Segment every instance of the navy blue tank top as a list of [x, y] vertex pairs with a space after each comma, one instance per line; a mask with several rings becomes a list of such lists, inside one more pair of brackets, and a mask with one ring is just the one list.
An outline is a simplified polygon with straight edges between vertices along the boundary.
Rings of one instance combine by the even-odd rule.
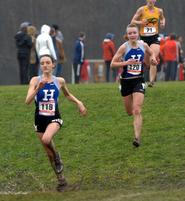
[[[57, 78], [54, 76], [52, 76], [53, 81], [49, 83], [46, 83], [44, 87], [39, 90], [35, 97], [35, 101], [36, 111], [35, 110], [36, 115], [47, 116], [55, 116], [59, 114], [58, 103], [58, 99], [60, 92], [59, 84]], [[41, 80], [41, 76], [39, 76], [39, 81]]]
[[141, 64], [137, 64], [129, 65], [123, 67], [123, 71], [121, 75], [121, 78], [126, 79], [131, 79], [141, 77], [143, 76], [143, 64], [145, 51], [143, 42], [142, 41], [138, 41], [137, 46], [138, 47], [134, 48], [130, 47], [129, 41], [124, 43], [126, 46], [126, 51], [123, 57], [122, 56], [122, 61], [126, 61], [130, 59], [136, 59], [136, 60], [141, 62]]

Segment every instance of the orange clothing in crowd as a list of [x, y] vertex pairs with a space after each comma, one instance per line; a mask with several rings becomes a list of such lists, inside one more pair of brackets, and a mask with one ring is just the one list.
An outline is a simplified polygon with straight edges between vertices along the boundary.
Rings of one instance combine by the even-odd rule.
[[109, 39], [104, 39], [103, 44], [102, 42], [103, 55], [103, 59], [106, 61], [111, 61], [114, 55], [116, 50], [115, 45], [113, 41]]
[[170, 39], [166, 40], [164, 45], [161, 46], [161, 53], [164, 60], [164, 62], [169, 61], [177, 61], [178, 57], [178, 46], [176, 41], [175, 40], [171, 40]]

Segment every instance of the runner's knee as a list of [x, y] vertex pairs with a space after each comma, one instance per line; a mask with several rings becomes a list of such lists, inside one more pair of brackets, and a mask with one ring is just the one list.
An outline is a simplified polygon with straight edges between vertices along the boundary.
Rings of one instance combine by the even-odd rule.
[[140, 107], [137, 106], [133, 108], [133, 113], [132, 111], [133, 115], [138, 115], [142, 112], [141, 111]]
[[50, 139], [44, 136], [41, 138], [42, 143], [45, 145], [49, 145], [51, 141]]

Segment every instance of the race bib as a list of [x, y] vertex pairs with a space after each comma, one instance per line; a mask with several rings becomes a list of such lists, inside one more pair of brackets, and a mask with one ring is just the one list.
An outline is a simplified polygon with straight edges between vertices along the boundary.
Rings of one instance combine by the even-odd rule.
[[50, 101], [46, 102], [39, 102], [39, 115], [50, 116], [54, 116], [55, 114], [55, 102], [53, 101]]
[[143, 64], [131, 64], [133, 65], [128, 65], [127, 70], [128, 73], [134, 75], [139, 75], [141, 73], [142, 65]]
[[154, 27], [144, 27], [144, 34], [149, 35], [155, 34], [156, 32], [156, 28]]

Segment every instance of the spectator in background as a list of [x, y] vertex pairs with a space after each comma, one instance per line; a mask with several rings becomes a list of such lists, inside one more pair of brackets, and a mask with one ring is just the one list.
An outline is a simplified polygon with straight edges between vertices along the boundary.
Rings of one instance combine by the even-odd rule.
[[169, 37], [170, 38], [166, 40], [165, 43], [162, 48], [161, 52], [163, 56], [164, 60], [166, 64], [165, 69], [165, 81], [176, 80], [177, 69], [178, 51], [178, 45], [176, 41], [176, 35], [175, 33], [171, 33]]
[[[103, 58], [105, 62], [106, 68], [106, 81], [109, 82], [110, 78], [110, 66], [111, 62], [116, 50], [115, 49], [115, 45], [113, 41], [114, 36], [115, 35], [111, 33], [107, 33], [104, 40], [103, 41], [102, 46], [103, 54]], [[113, 71], [113, 79], [115, 82], [117, 74], [117, 69], [112, 69]]]
[[55, 29], [56, 33], [56, 38], [62, 41], [63, 42], [64, 41], [64, 37], [62, 32], [59, 30], [59, 26], [55, 24], [54, 24], [51, 26]]
[[57, 57], [57, 63], [55, 68], [53, 74], [58, 77], [61, 76], [62, 76], [62, 66], [63, 64], [66, 60], [65, 54], [62, 41], [57, 38], [56, 36], [56, 32], [54, 28], [51, 28], [50, 35], [51, 35], [54, 47]]
[[184, 55], [183, 57], [184, 52], [182, 48], [182, 44], [183, 40], [182, 36], [177, 36], [178, 51], [179, 55], [178, 60], [178, 67], [177, 78], [175, 79], [180, 80], [182, 80], [180, 81], [184, 80]]
[[183, 40], [182, 36], [177, 36], [177, 40], [176, 38], [178, 46], [179, 57], [178, 60], [179, 63], [183, 63], [184, 58], [183, 54], [184, 52], [182, 48], [182, 44]]
[[165, 76], [164, 69], [165, 65], [163, 56], [161, 52], [163, 48], [163, 46], [165, 43], [165, 35], [163, 34], [159, 34], [159, 38], [158, 38], [160, 42], [160, 52], [158, 60], [157, 69], [157, 78], [156, 76], [157, 81], [163, 81], [165, 80]]
[[37, 30], [35, 26], [31, 25], [32, 26], [28, 26], [27, 30], [29, 36], [31, 37], [32, 41], [32, 46], [30, 56], [30, 61], [29, 76], [29, 81], [33, 76], [37, 76], [38, 74], [38, 59], [36, 51], [36, 38]]
[[[50, 26], [46, 25], [43, 25], [41, 28], [41, 32], [36, 39], [36, 50], [38, 57], [42, 56], [42, 54], [48, 50], [50, 55], [52, 56], [55, 61], [57, 61], [57, 58], [53, 43], [52, 39], [50, 35], [50, 28], [51, 30]], [[39, 68], [38, 74], [40, 75], [41, 73], [41, 69]]]
[[74, 49], [73, 66], [74, 73], [75, 83], [77, 83], [78, 84], [80, 80], [80, 75], [81, 67], [84, 61], [85, 56], [84, 55], [85, 50], [84, 49], [84, 41], [86, 36], [84, 32], [80, 32], [77, 40], [76, 40]]
[[29, 79], [28, 76], [29, 65], [30, 57], [30, 53], [32, 45], [32, 41], [31, 37], [27, 34], [27, 27], [30, 25], [26, 22], [23, 22], [20, 26], [20, 30], [15, 36], [15, 40], [17, 51], [17, 57], [19, 65], [19, 69], [20, 81], [21, 84], [28, 84]]
[[41, 32], [36, 39], [36, 49], [38, 57], [42, 56], [42, 52], [44, 52], [48, 50], [49, 50], [50, 54], [54, 59], [56, 61], [57, 59], [54, 47], [51, 36], [50, 35], [50, 28], [51, 30], [50, 26], [46, 25], [43, 25], [41, 28]]

